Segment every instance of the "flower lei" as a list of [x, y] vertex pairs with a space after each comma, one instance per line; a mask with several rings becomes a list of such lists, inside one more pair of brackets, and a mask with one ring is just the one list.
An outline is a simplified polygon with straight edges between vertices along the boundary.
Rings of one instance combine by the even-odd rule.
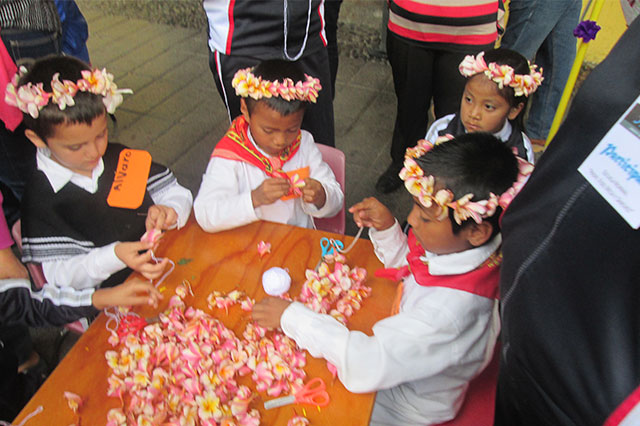
[[133, 93], [131, 89], [118, 89], [113, 80], [113, 76], [104, 69], [85, 70], [81, 71], [82, 78], [76, 82], [65, 80], [60, 81], [58, 72], [54, 74], [51, 83], [51, 92], [44, 91], [43, 83], [34, 84], [30, 82], [18, 87], [20, 78], [29, 72], [22, 66], [7, 85], [5, 95], [5, 102], [20, 109], [23, 113], [28, 114], [36, 120], [39, 116], [39, 112], [50, 102], [57, 104], [60, 110], [64, 110], [75, 105], [74, 97], [78, 91], [91, 93], [103, 97], [103, 101], [108, 113], [113, 114], [118, 106], [123, 102], [123, 94], [129, 94]]
[[283, 82], [264, 80], [260, 77], [255, 76], [251, 71], [251, 68], [237, 70], [232, 81], [232, 87], [234, 87], [237, 95], [243, 97], [250, 97], [256, 100], [263, 98], [279, 97], [287, 101], [299, 100], [299, 101], [316, 103], [319, 91], [322, 89], [319, 79], [305, 74], [306, 80], [295, 82], [289, 78], [285, 78]]
[[471, 201], [475, 195], [469, 192], [455, 201], [453, 192], [446, 188], [435, 191], [435, 178], [431, 175], [425, 176], [423, 171], [416, 163], [415, 159], [429, 152], [434, 146], [452, 139], [448, 136], [442, 136], [434, 143], [420, 139], [415, 147], [407, 149], [403, 167], [399, 175], [404, 182], [409, 193], [417, 198], [423, 206], [428, 208], [435, 204], [442, 208], [436, 219], [442, 220], [448, 216], [448, 208], [452, 208], [455, 221], [459, 226], [464, 221], [471, 218], [478, 224], [485, 218], [493, 216], [498, 206], [504, 209], [509, 205], [522, 188], [533, 170], [533, 165], [517, 156], [519, 173], [517, 179], [512, 186], [499, 196], [491, 193], [487, 200]]
[[484, 73], [486, 77], [498, 84], [500, 89], [506, 86], [513, 88], [516, 96], [528, 96], [536, 91], [544, 79], [542, 76], [542, 67], [539, 72], [536, 70], [537, 66], [529, 62], [530, 74], [516, 74], [513, 68], [507, 65], [501, 65], [494, 62], [487, 64], [484, 59], [484, 52], [480, 52], [476, 57], [468, 54], [459, 66], [459, 72], [464, 76], [468, 78], [479, 73]]

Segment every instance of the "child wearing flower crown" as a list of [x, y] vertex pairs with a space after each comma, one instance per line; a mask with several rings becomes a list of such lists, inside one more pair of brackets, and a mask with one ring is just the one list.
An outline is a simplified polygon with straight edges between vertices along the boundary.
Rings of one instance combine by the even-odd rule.
[[300, 346], [315, 356], [321, 356], [337, 367], [338, 376], [347, 389], [353, 392], [378, 391], [370, 424], [417, 424], [424, 425], [441, 423], [454, 417], [462, 403], [469, 381], [479, 374], [491, 359], [499, 331], [498, 290], [501, 239], [498, 218], [520, 188], [532, 168], [530, 164], [516, 157], [510, 149], [491, 134], [472, 132], [434, 145], [421, 140], [417, 147], [408, 149], [401, 175], [407, 189], [413, 196], [414, 204], [408, 220], [412, 227], [407, 237], [388, 209], [374, 198], [368, 198], [350, 208], [356, 224], [370, 227], [370, 237], [378, 257], [388, 269], [376, 273], [401, 282], [392, 315], [375, 323], [372, 336], [348, 329], [329, 315], [317, 314], [299, 303], [276, 298], [266, 298], [254, 306], [253, 317], [262, 327], [279, 327]]
[[205, 231], [214, 232], [244, 225], [261, 219], [304, 227], [313, 227], [312, 217], [329, 217], [335, 215], [343, 205], [344, 195], [329, 166], [324, 162], [311, 134], [300, 128], [307, 103], [316, 101], [321, 86], [318, 80], [303, 73], [295, 62], [269, 60], [261, 63], [253, 69], [244, 69], [237, 72], [232, 85], [241, 99], [241, 115], [233, 121], [230, 128], [214, 149], [194, 204], [195, 218]]
[[[92, 69], [82, 61], [66, 56], [51, 56], [36, 61], [27, 69], [23, 67], [8, 86], [5, 99], [8, 104], [16, 106], [23, 112], [27, 138], [37, 147], [37, 169], [31, 178], [23, 199], [22, 216], [23, 261], [42, 263], [45, 277], [50, 284], [78, 288], [109, 286], [121, 282], [134, 270], [151, 280], [161, 275], [167, 261], [156, 262], [152, 260], [154, 243], [139, 241], [145, 230], [163, 230], [184, 225], [190, 213], [192, 202], [191, 192], [180, 185], [170, 170], [151, 161], [147, 153], [139, 151], [148, 161], [145, 168], [133, 160], [135, 152], [122, 145], [108, 142], [107, 113], [113, 113], [123, 100], [122, 94], [132, 91], [118, 89], [113, 80], [113, 76], [104, 70]], [[125, 181], [136, 186], [139, 196], [139, 207], [114, 203], [112, 197]], [[139, 181], [125, 180], [137, 170], [142, 170]]]
[[516, 149], [519, 156], [533, 163], [534, 154], [531, 142], [524, 132], [523, 117], [528, 96], [535, 92], [543, 80], [542, 74], [521, 55], [514, 51], [506, 49], [496, 49], [480, 53], [475, 56], [469, 55], [460, 63], [459, 71], [467, 80], [461, 101], [459, 113], [445, 116], [434, 122], [427, 132], [426, 139], [433, 142], [440, 136], [449, 134], [455, 136], [470, 132], [490, 132], [511, 147]]

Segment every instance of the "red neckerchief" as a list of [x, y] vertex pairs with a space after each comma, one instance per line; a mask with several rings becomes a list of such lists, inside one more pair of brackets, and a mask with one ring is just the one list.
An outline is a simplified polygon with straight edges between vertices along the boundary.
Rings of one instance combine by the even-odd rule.
[[491, 299], [498, 299], [499, 272], [502, 259], [502, 255], [496, 251], [489, 258], [478, 267], [470, 272], [453, 275], [430, 275], [427, 263], [423, 262], [420, 258], [425, 252], [418, 242], [411, 229], [408, 236], [408, 242], [410, 250], [407, 256], [408, 266], [397, 268], [379, 269], [374, 275], [398, 281], [412, 273], [418, 285], [424, 286], [445, 287], [464, 291]]
[[288, 179], [287, 175], [282, 169], [283, 165], [296, 154], [300, 146], [301, 140], [301, 132], [299, 132], [297, 137], [293, 144], [283, 150], [278, 157], [267, 157], [261, 153], [254, 145], [248, 135], [248, 124], [241, 114], [232, 123], [228, 131], [218, 143], [212, 152], [211, 157], [217, 157], [249, 163], [261, 169], [270, 177], [283, 177]]

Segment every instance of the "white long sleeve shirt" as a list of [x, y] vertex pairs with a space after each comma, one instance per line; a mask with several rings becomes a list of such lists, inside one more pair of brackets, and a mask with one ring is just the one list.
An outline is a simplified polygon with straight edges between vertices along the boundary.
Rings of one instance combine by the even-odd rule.
[[[278, 200], [272, 204], [254, 208], [251, 199], [251, 192], [263, 183], [267, 176], [264, 171], [255, 166], [245, 162], [213, 157], [210, 160], [194, 203], [194, 214], [199, 225], [207, 232], [215, 232], [245, 225], [260, 219], [309, 228], [313, 226], [312, 217], [332, 217], [343, 207], [344, 195], [330, 167], [323, 161], [322, 156], [309, 132], [302, 130], [301, 144], [295, 155], [284, 164], [283, 169], [286, 172], [309, 166], [310, 172], [309, 176], [322, 184], [326, 194], [326, 203], [319, 209], [311, 203], [305, 203], [300, 197], [284, 201]], [[257, 148], [249, 128], [248, 136]], [[269, 156], [261, 150], [263, 155]]]
[[[404, 279], [404, 290], [399, 314], [378, 321], [373, 327], [373, 335], [369, 336], [358, 331], [351, 331], [328, 315], [315, 313], [299, 303], [293, 303], [282, 313], [281, 324], [283, 331], [314, 357], [323, 357], [337, 367], [339, 379], [352, 392], [378, 391], [371, 421], [371, 425], [424, 425], [444, 422], [454, 417], [462, 402], [469, 383], [490, 361], [499, 330], [498, 301], [452, 288], [419, 286], [412, 275]], [[497, 249], [501, 241], [499, 236], [483, 246], [455, 254], [445, 255], [425, 254], [432, 275], [464, 274], [478, 267]], [[370, 230], [370, 235], [377, 255], [386, 267], [399, 267], [406, 264], [408, 249], [406, 237], [397, 223], [385, 231]]]
[[[92, 249], [88, 253], [61, 260], [42, 263], [43, 271], [48, 283], [60, 286], [68, 286], [80, 289], [98, 286], [113, 274], [125, 268], [126, 264], [115, 255], [115, 245], [120, 242], [116, 241], [108, 245]], [[101, 158], [90, 177], [75, 173], [50, 158], [50, 151], [46, 148], [38, 148], [37, 155], [37, 167], [44, 173], [56, 193], [67, 184], [72, 183], [90, 193], [95, 194], [98, 188], [98, 180], [104, 171], [104, 163]], [[173, 208], [178, 215], [177, 228], [184, 226], [191, 212], [192, 200], [191, 192], [176, 182], [161, 191], [153, 193], [151, 197], [154, 204], [167, 206]]]

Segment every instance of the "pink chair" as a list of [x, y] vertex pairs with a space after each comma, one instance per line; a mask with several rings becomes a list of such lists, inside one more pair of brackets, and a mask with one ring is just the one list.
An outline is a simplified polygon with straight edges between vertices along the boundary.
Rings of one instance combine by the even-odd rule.
[[491, 426], [494, 424], [495, 406], [495, 399], [497, 386], [500, 352], [500, 345], [498, 341], [496, 345], [492, 359], [487, 367], [475, 378], [471, 381], [463, 404], [455, 418], [447, 422], [436, 426]]
[[[323, 159], [329, 166], [332, 170], [344, 194], [345, 192], [345, 184], [346, 180], [345, 175], [345, 155], [341, 150], [322, 144], [316, 144], [322, 155]], [[345, 206], [343, 201], [342, 209], [334, 216], [326, 218], [314, 218], [316, 229], [340, 234], [344, 234], [346, 225], [345, 212]]]
[[[42, 267], [40, 264], [30, 262], [26, 264], [29, 273], [35, 285], [38, 289], [42, 288], [46, 282]], [[11, 230], [12, 236], [21, 253], [22, 251], [21, 220], [17, 220], [14, 224]], [[88, 321], [84, 318], [64, 326], [69, 330], [81, 334], [88, 328]]]

